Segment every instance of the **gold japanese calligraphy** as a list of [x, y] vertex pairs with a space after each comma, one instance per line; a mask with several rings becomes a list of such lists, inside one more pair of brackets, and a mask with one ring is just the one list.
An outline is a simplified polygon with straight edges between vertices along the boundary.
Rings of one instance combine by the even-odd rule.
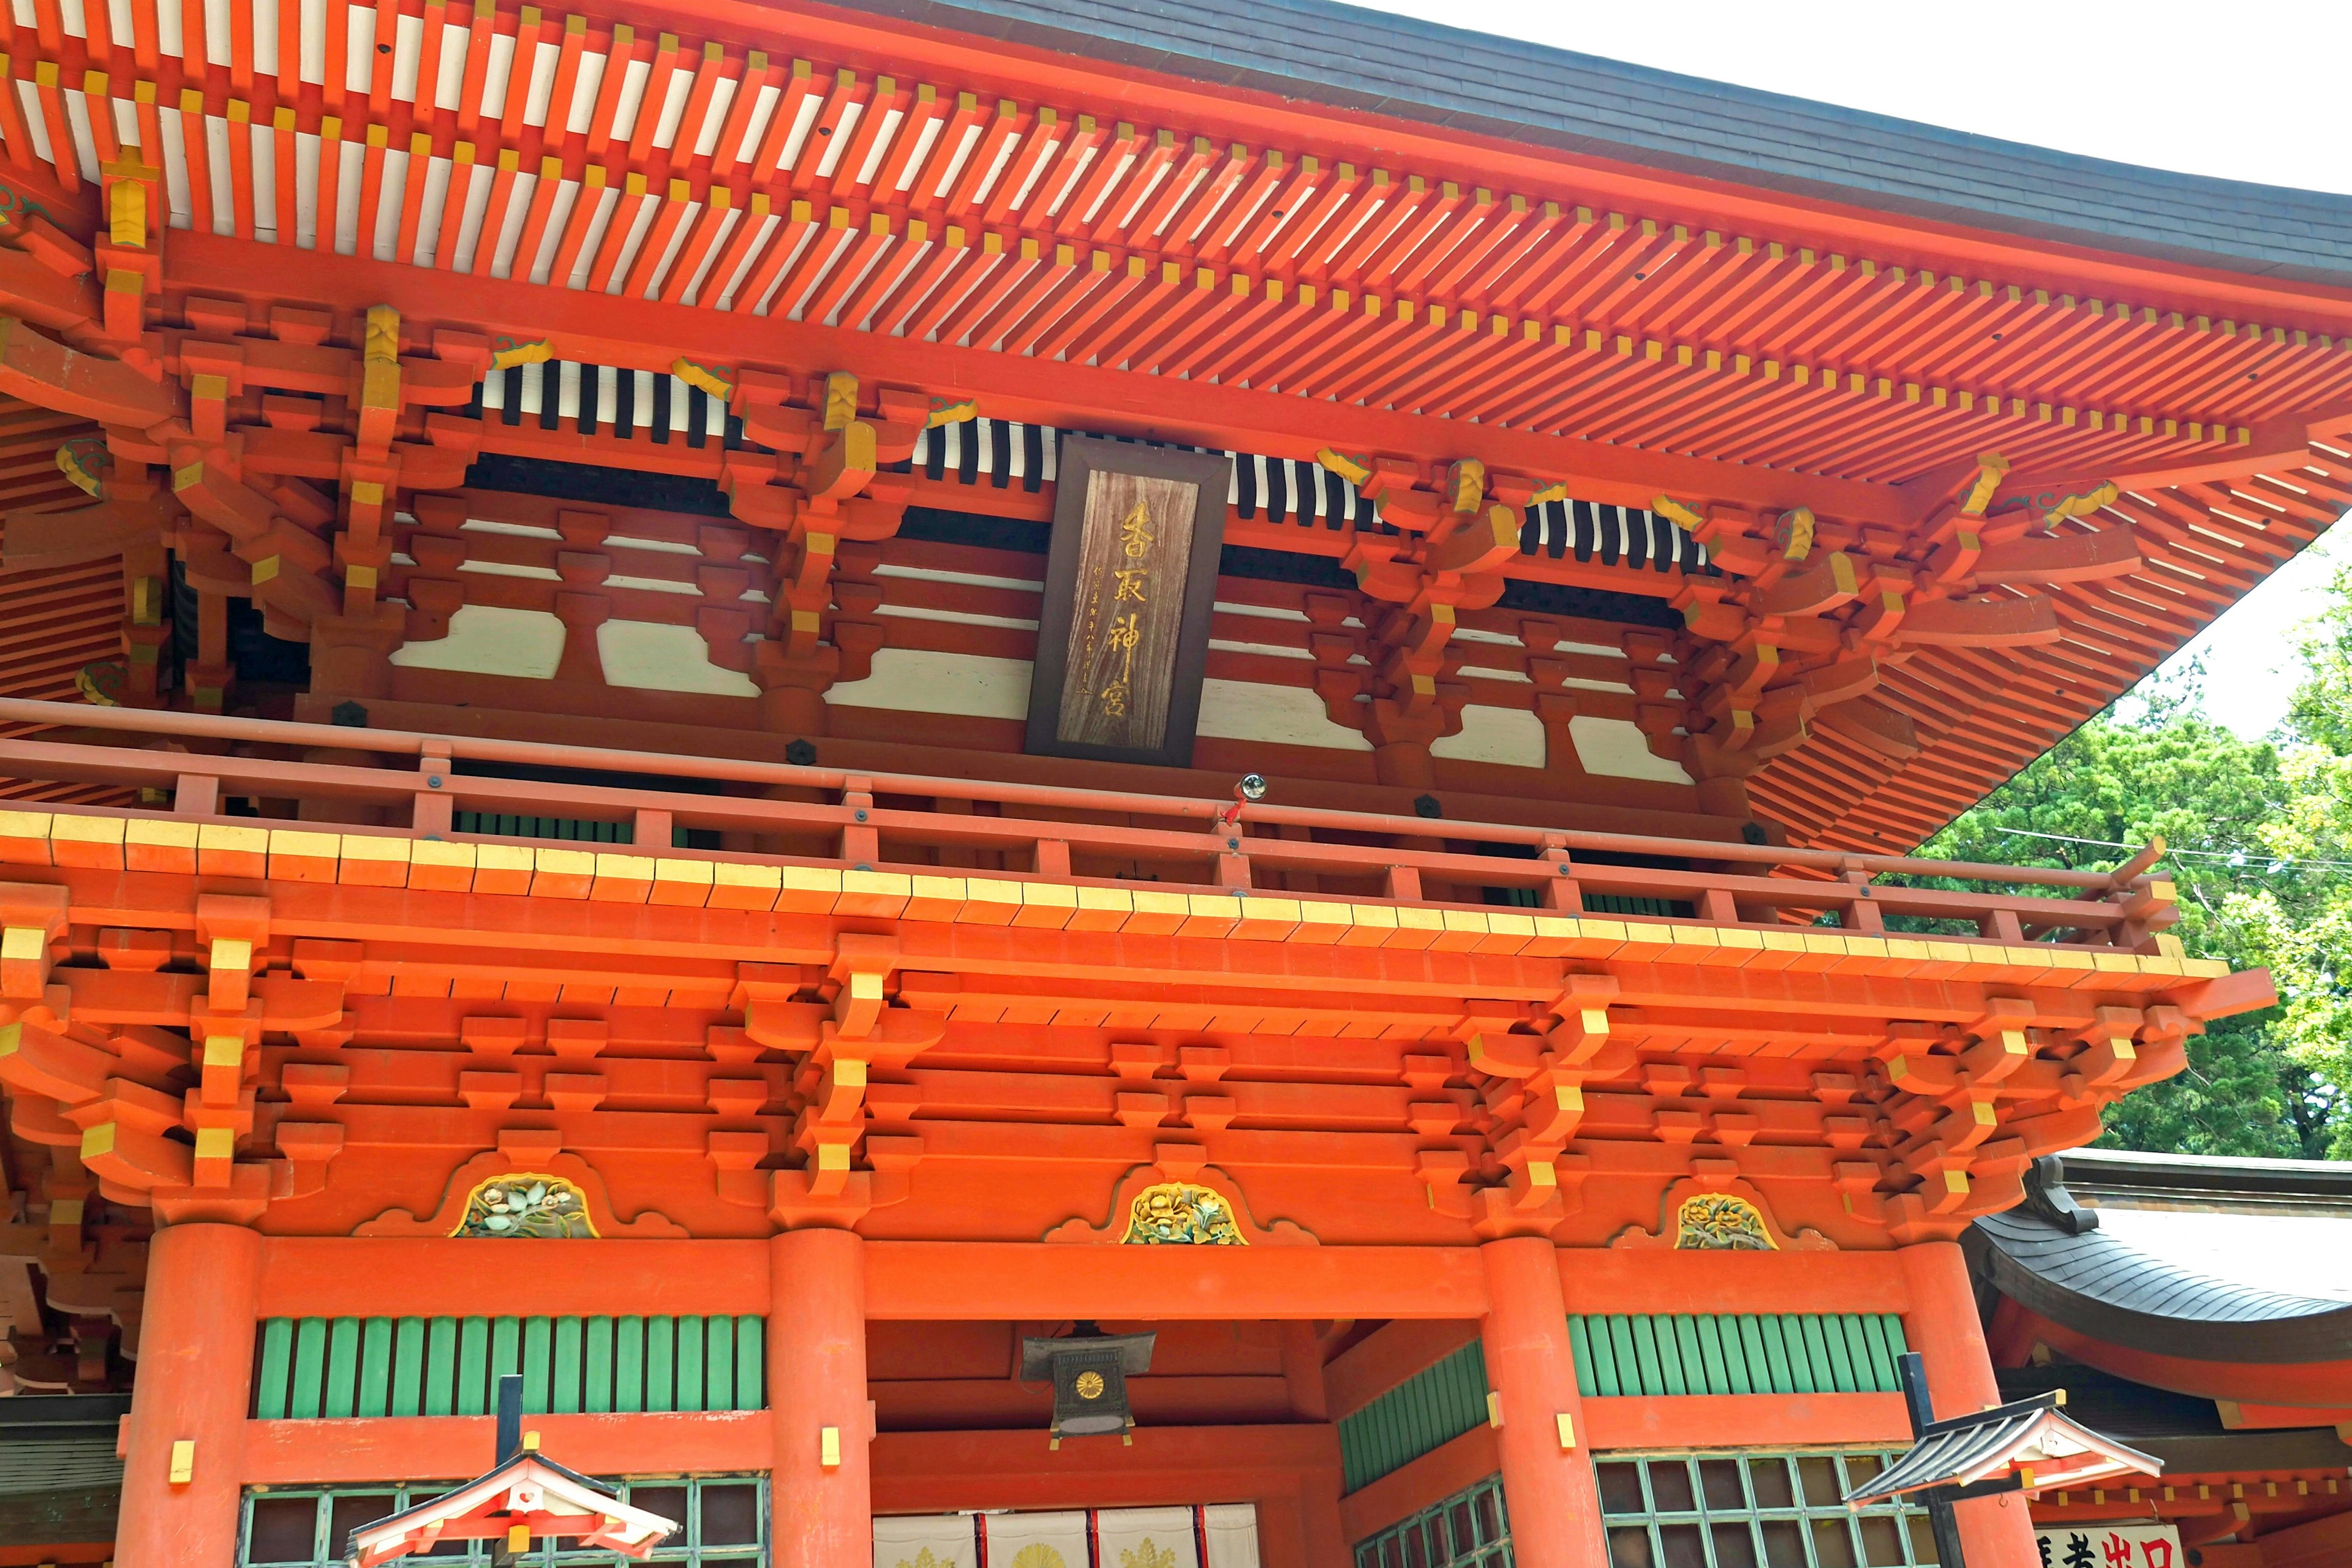
[[1193, 482], [1097, 469], [1085, 476], [1087, 487], [1056, 739], [1079, 745], [1155, 750], [1166, 742], [1177, 649], [1192, 561], [1192, 521], [1201, 488]]

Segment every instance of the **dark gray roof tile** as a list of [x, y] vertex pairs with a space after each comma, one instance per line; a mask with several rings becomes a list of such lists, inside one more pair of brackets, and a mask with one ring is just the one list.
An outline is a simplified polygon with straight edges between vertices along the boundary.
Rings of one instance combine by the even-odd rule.
[[2143, 169], [1496, 37], [1318, 0], [849, 0], [858, 8], [1213, 81], [1465, 128], [1887, 210], [2239, 270], [2336, 284], [2352, 283], [2352, 198]]

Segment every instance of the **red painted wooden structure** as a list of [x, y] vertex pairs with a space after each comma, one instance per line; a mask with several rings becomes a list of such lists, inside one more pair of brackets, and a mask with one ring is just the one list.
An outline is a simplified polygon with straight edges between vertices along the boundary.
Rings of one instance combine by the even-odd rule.
[[[2031, 1161], [2095, 1138], [2104, 1104], [2181, 1068], [2188, 1038], [2271, 990], [2182, 952], [2158, 850], [2084, 873], [1923, 863], [1900, 853], [2126, 688], [2352, 503], [2352, 271], [2269, 267], [1810, 188], [1307, 89], [1286, 94], [999, 17], [685, 0], [561, 15], [491, 3], [21, 4], [0, 70], [0, 483], [7, 486], [0, 592], [0, 1068], [11, 1127], [0, 1288], [25, 1390], [133, 1386], [115, 1563], [226, 1568], [252, 1489], [458, 1479], [483, 1468], [486, 1416], [268, 1414], [255, 1383], [277, 1320], [723, 1314], [761, 1321], [760, 1397], [728, 1411], [536, 1415], [549, 1450], [583, 1473], [765, 1472], [775, 1563], [865, 1568], [874, 1512], [1254, 1502], [1266, 1564], [1337, 1568], [1357, 1542], [1499, 1471], [1518, 1560], [1536, 1568], [1606, 1563], [1596, 1453], [1898, 1447], [1903, 1403], [1883, 1389], [1602, 1391], [1576, 1335], [1611, 1315], [1883, 1314], [1926, 1356], [1938, 1409], [1998, 1398], [1957, 1237], [2019, 1199]], [[1189, 769], [1024, 753], [1062, 432], [1232, 453], [1234, 478]], [[1007, 1346], [1079, 1319], [1160, 1331], [1131, 1444], [1045, 1444], [1044, 1394], [1005, 1375]], [[1475, 1342], [1491, 1417], [1352, 1485], [1343, 1424]], [[481, 1194], [514, 1174], [558, 1184], [591, 1238], [498, 1238]], [[1961, 1506], [1979, 1568], [2031, 1557], [2021, 1505]], [[1207, 1199], [1224, 1247], [1135, 1245], [1137, 1213]]]

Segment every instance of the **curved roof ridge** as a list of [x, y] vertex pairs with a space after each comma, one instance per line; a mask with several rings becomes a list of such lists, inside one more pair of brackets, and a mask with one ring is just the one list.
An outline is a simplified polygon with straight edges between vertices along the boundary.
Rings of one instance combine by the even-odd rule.
[[1217, 83], [1257, 89], [1920, 217], [2287, 279], [2352, 288], [2352, 195], [2290, 189], [2117, 163], [1321, 0], [835, 0], [853, 8]]

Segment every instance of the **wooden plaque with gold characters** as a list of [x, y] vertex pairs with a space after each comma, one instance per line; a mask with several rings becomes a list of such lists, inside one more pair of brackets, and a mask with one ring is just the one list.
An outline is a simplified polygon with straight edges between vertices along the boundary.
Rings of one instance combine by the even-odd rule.
[[1029, 714], [1027, 750], [1034, 753], [1185, 766], [1192, 761], [1232, 461], [1226, 456], [1157, 448], [1091, 437], [1065, 437], [1059, 450], [1058, 489]]

